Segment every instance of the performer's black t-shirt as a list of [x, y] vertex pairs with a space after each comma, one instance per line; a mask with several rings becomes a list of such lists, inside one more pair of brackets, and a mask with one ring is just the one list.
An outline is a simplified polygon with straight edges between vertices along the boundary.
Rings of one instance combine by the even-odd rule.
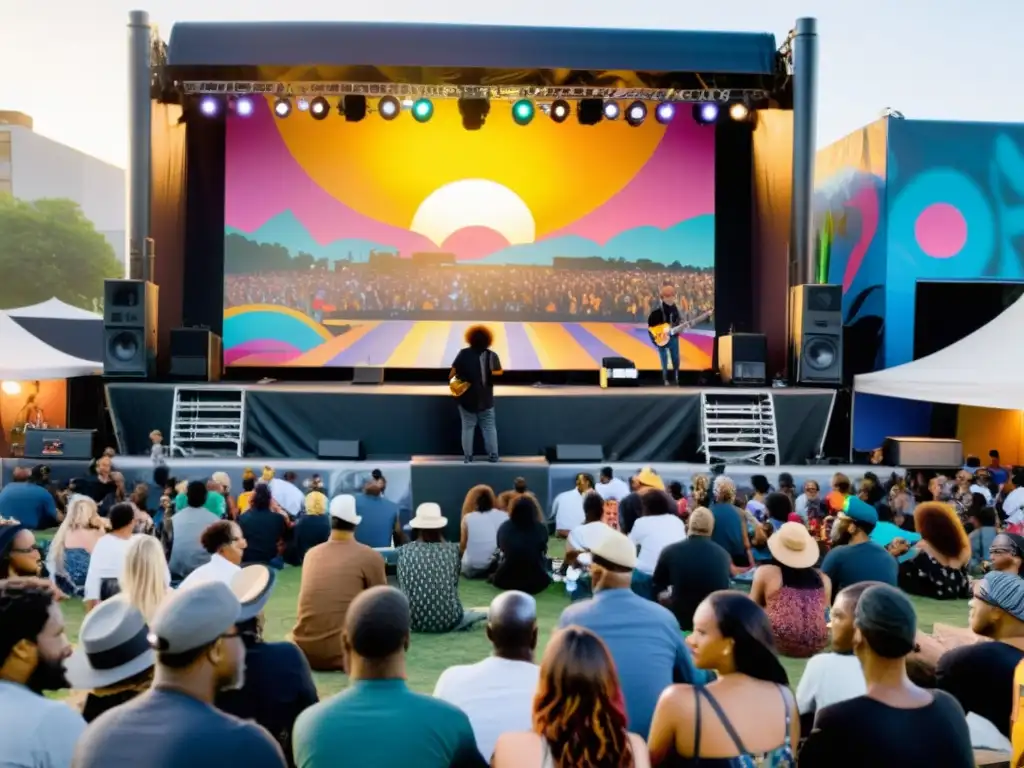
[[494, 407], [494, 380], [493, 372], [501, 370], [501, 364], [497, 354], [490, 350], [480, 350], [468, 347], [460, 351], [452, 364], [456, 376], [461, 380], [470, 384], [469, 389], [457, 399], [458, 404], [469, 412], [477, 413]]
[[648, 315], [648, 328], [667, 323], [672, 327], [678, 326], [681, 322], [681, 315], [677, 305], [670, 305], [660, 304]]

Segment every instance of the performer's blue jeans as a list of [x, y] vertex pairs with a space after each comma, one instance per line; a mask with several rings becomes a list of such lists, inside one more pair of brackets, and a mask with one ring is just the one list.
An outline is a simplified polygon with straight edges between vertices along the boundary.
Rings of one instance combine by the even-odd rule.
[[471, 412], [460, 406], [459, 411], [462, 425], [461, 440], [465, 458], [471, 458], [473, 454], [474, 441], [476, 429], [479, 425], [483, 438], [485, 448], [489, 457], [498, 457], [498, 442], [494, 407], [478, 412]]
[[[680, 362], [680, 344], [678, 335], [674, 335], [669, 338], [666, 347], [659, 347], [658, 351], [662, 368], [663, 378], [667, 381], [669, 377], [669, 371], [671, 370], [673, 379], [678, 380], [678, 373]], [[671, 362], [671, 369], [668, 367]]]

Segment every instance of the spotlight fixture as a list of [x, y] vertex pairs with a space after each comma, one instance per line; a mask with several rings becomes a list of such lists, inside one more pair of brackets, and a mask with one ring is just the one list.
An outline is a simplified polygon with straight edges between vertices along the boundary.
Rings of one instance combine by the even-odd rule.
[[533, 120], [535, 113], [535, 105], [529, 100], [524, 99], [514, 103], [512, 109], [512, 115], [515, 122], [519, 125], [524, 126], [528, 124]]
[[434, 110], [432, 102], [428, 99], [423, 98], [414, 102], [412, 106], [412, 113], [413, 117], [417, 122], [424, 123], [430, 120]]
[[472, 131], [479, 130], [483, 127], [490, 110], [490, 105], [489, 100], [480, 98], [460, 98], [458, 101], [458, 106], [464, 129]]
[[693, 105], [693, 116], [696, 122], [703, 124], [712, 124], [717, 120], [719, 113], [719, 108], [717, 104], [713, 103], [698, 103]]
[[219, 112], [219, 104], [216, 98], [212, 96], [205, 96], [200, 101], [199, 108], [202, 115], [206, 117], [213, 117]]
[[618, 102], [609, 100], [609, 101], [604, 102], [603, 109], [603, 115], [606, 120], [616, 120], [619, 118], [621, 111], [620, 106]]
[[316, 97], [309, 103], [309, 111], [311, 116], [317, 120], [323, 120], [327, 118], [330, 112], [330, 106], [326, 98], [322, 97]]
[[730, 106], [729, 111], [730, 118], [735, 121], [740, 122], [747, 120], [750, 115], [750, 110], [744, 103], [735, 103]]
[[578, 102], [577, 109], [577, 119], [581, 125], [596, 125], [604, 118], [603, 103], [600, 99], [583, 99]]
[[675, 105], [670, 102], [663, 102], [657, 105], [655, 113], [655, 117], [658, 123], [663, 124], [668, 124], [673, 118], [675, 114]]
[[628, 107], [626, 111], [626, 122], [631, 126], [636, 127], [641, 125], [647, 117], [647, 108], [643, 101], [633, 101]]
[[382, 118], [386, 120], [393, 120], [398, 116], [401, 110], [401, 103], [394, 96], [383, 96], [378, 103], [378, 110]]
[[568, 118], [571, 112], [571, 106], [566, 100], [556, 100], [551, 104], [549, 113], [552, 120], [557, 123], [562, 123]]
[[304, 98], [298, 98], [296, 105], [299, 111], [305, 112], [309, 110], [309, 102]]
[[273, 109], [276, 116], [280, 118], [285, 118], [290, 114], [292, 107], [290, 100], [286, 98], [279, 98], [275, 100]]
[[238, 98], [235, 104], [235, 110], [237, 115], [244, 117], [248, 117], [252, 115], [254, 110], [254, 106], [252, 100], [248, 97], [243, 96]]
[[361, 95], [345, 95], [339, 104], [339, 111], [344, 117], [347, 122], [358, 122], [364, 119], [367, 113], [367, 101], [365, 96]]

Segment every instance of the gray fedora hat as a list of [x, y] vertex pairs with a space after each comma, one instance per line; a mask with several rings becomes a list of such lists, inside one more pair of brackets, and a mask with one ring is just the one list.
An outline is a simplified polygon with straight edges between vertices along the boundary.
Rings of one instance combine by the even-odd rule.
[[103, 602], [87, 615], [80, 629], [78, 646], [66, 663], [66, 676], [73, 689], [90, 690], [107, 687], [124, 681], [154, 667], [155, 655], [148, 641], [149, 630], [140, 611], [123, 598], [116, 597]]

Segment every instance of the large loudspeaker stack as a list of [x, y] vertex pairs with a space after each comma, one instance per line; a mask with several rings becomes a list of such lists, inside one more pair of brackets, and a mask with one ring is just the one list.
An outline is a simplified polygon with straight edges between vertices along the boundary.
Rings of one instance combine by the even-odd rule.
[[791, 370], [796, 384], [840, 386], [842, 382], [843, 370], [842, 364], [843, 358], [842, 289], [840, 285], [808, 284], [791, 287], [789, 303], [790, 317], [790, 348]]
[[158, 289], [155, 284], [141, 280], [119, 279], [107, 279], [104, 285], [104, 375], [110, 377], [149, 377], [155, 374], [157, 347], [157, 309]]

